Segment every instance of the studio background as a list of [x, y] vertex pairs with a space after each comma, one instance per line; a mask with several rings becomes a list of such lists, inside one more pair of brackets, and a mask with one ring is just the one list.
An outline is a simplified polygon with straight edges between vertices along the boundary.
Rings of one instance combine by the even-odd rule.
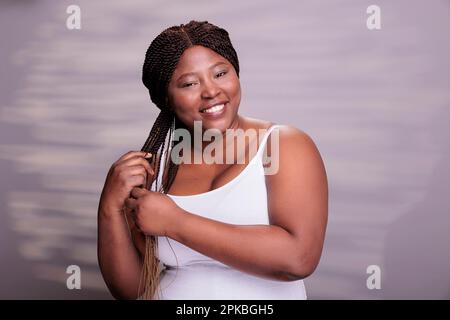
[[[240, 111], [243, 115], [295, 126], [311, 135], [320, 151], [327, 170], [329, 185], [329, 221], [322, 259], [316, 272], [304, 281], [309, 299], [450, 299], [450, 216], [450, 144], [450, 41], [450, 1], [273, 1], [101, 1], [1, 0], [0, 5], [0, 175], [0, 299], [111, 299], [97, 265], [96, 242], [97, 205], [106, 174], [111, 164], [123, 153], [141, 148], [158, 113], [141, 81], [141, 69], [145, 52], [151, 41], [165, 28], [194, 20], [206, 20], [227, 30], [240, 59], [242, 94]], [[71, 3], [81, 7], [81, 30], [70, 30], [66, 28], [67, 8]], [[77, 264], [81, 269], [81, 290], [68, 290], [66, 267]], [[381, 30], [369, 30], [366, 25], [368, 5], [381, 7]], [[381, 271], [381, 289], [367, 289], [367, 266], [378, 265]]]

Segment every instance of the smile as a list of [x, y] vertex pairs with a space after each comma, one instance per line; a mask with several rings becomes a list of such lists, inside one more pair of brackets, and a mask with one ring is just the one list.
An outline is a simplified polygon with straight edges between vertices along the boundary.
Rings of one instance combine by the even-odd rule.
[[221, 115], [224, 111], [226, 106], [226, 102], [225, 104], [216, 105], [207, 109], [201, 110], [200, 112], [205, 115], [208, 116], [217, 116]]

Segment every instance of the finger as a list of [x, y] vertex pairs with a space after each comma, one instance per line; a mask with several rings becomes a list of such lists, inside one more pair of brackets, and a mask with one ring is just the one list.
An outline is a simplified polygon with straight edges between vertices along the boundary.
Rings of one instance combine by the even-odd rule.
[[154, 171], [152, 167], [146, 159], [140, 156], [136, 156], [131, 158], [130, 158], [119, 163], [121, 165], [129, 166], [140, 165], [144, 167], [150, 175], [154, 175]]
[[118, 162], [121, 161], [126, 160], [132, 157], [137, 156], [143, 157], [146, 156], [147, 152], [143, 151], [130, 151], [120, 157], [118, 160]]
[[133, 184], [132, 187], [136, 187], [143, 188], [146, 186], [147, 182], [147, 174], [145, 170], [144, 169], [144, 173], [140, 174], [133, 175], [130, 177], [138, 177], [139, 180], [136, 182], [140, 184]]
[[145, 153], [141, 151], [130, 151], [126, 153], [119, 158], [117, 162], [125, 160], [130, 158], [131, 157], [139, 155], [144, 156]]
[[126, 208], [130, 209], [134, 211], [137, 205], [136, 206], [137, 200], [132, 198], [127, 198], [124, 203]]
[[131, 166], [126, 169], [127, 170], [127, 174], [131, 176], [134, 175], [141, 175], [146, 176], [148, 172], [147, 171], [145, 167], [141, 165], [133, 165], [135, 166]]
[[131, 197], [136, 199], [139, 198], [147, 193], [148, 191], [144, 190], [146, 189], [134, 187], [131, 191], [130, 194]]
[[155, 174], [154, 170], [152, 166], [147, 160], [148, 159], [137, 157], [139, 158], [134, 158], [129, 160], [129, 164], [132, 165], [141, 165], [146, 169], [150, 176]]
[[133, 175], [127, 179], [127, 187], [130, 190], [134, 187], [145, 185], [146, 181], [146, 175]]

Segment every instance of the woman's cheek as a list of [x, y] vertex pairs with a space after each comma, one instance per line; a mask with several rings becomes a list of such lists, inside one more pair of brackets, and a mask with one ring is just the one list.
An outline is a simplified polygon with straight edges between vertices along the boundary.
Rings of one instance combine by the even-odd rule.
[[186, 118], [198, 113], [199, 105], [200, 104], [199, 99], [192, 97], [188, 97], [179, 102], [177, 110], [178, 112], [178, 116], [181, 118]]

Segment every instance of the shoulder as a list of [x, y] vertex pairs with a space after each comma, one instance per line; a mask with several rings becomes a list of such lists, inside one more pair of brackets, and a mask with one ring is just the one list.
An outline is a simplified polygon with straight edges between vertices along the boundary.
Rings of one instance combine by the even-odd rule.
[[[268, 157], [263, 160], [266, 177], [266, 181], [269, 185], [276, 186], [277, 189], [286, 191], [293, 190], [299, 190], [310, 187], [321, 185], [322, 189], [326, 189], [328, 184], [325, 166], [321, 155], [313, 139], [305, 132], [293, 126], [284, 125], [276, 128], [271, 132], [271, 136], [267, 142], [267, 149], [263, 157]], [[278, 138], [276, 134], [272, 136], [273, 132], [278, 132]]]
[[295, 142], [300, 143], [313, 143], [312, 139], [311, 138], [307, 133], [300, 129], [296, 127], [289, 125], [275, 125], [278, 126], [274, 129], [278, 129], [279, 135], [280, 133], [280, 138], [289, 143]]
[[276, 124], [275, 122], [274, 126], [277, 126], [279, 130], [284, 132], [284, 133], [293, 135], [294, 134], [301, 134], [305, 132], [296, 127], [291, 125], [281, 124]]
[[268, 137], [266, 147], [268, 156], [272, 153], [270, 151], [273, 143], [277, 143], [279, 147], [286, 151], [299, 151], [301, 148], [304, 152], [308, 149], [312, 152], [318, 152], [317, 148], [312, 138], [304, 131], [292, 125], [278, 124], [270, 121], [247, 117], [241, 117], [243, 118], [247, 128], [256, 129], [257, 131], [262, 130], [262, 134], [273, 127], [274, 127]]
[[244, 129], [249, 129], [258, 131], [261, 130], [269, 129], [274, 123], [267, 120], [259, 119], [240, 115], [240, 120], [241, 124]]
[[[289, 125], [276, 125], [270, 134], [267, 144], [268, 154], [271, 154], [272, 149], [276, 147], [279, 149], [280, 154], [300, 155], [307, 156], [319, 156], [319, 151], [315, 143], [308, 133], [302, 130], [293, 126]], [[294, 157], [287, 157], [292, 159]]]

